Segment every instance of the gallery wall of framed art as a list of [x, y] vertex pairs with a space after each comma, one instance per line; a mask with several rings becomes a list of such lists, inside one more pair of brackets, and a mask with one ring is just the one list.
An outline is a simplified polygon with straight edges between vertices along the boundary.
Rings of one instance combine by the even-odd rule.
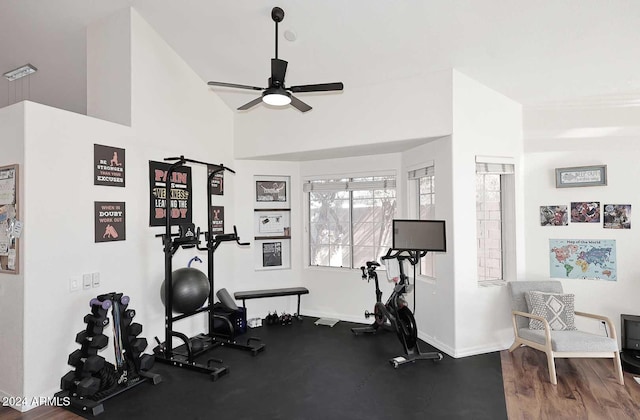
[[290, 176], [254, 176], [254, 183], [255, 187], [254, 208], [254, 266], [256, 270], [268, 270], [289, 269], [291, 265], [291, 241]]

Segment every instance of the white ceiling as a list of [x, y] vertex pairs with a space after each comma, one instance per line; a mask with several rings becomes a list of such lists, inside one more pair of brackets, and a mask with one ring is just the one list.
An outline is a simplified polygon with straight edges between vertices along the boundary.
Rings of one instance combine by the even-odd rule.
[[[85, 29], [87, 24], [131, 5], [140, 13], [203, 79], [266, 87], [274, 50], [274, 24], [270, 17], [272, 6], [281, 6], [287, 15], [280, 27], [279, 58], [289, 61], [286, 85], [343, 81], [346, 89], [356, 86], [383, 89], [387, 81], [413, 77], [448, 68], [454, 68], [527, 106], [551, 106], [601, 103], [640, 105], [640, 2], [632, 0], [395, 0], [336, 0], [308, 1], [282, 0], [273, 4], [255, 1], [186, 0], [0, 0], [0, 74], [29, 62], [40, 70], [26, 82], [0, 82], [0, 107], [21, 99], [29, 99], [78, 112], [86, 110]], [[235, 108], [257, 96], [256, 92], [216, 88], [226, 103]], [[293, 42], [285, 41], [284, 30], [293, 30], [298, 38]], [[310, 93], [302, 98], [312, 102]]]

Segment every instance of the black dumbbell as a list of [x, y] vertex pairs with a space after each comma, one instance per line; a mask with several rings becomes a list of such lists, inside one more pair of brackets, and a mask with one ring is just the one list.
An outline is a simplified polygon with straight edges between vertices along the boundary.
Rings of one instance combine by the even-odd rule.
[[123, 329], [128, 328], [136, 314], [135, 310], [131, 309], [126, 309], [128, 310], [124, 311], [124, 315], [121, 320], [121, 325]]
[[89, 336], [93, 336], [98, 335], [102, 333], [105, 327], [109, 323], [109, 319], [105, 317], [105, 321], [99, 322], [100, 323], [88, 322], [87, 325], [86, 330]]
[[61, 389], [67, 391], [75, 391], [76, 383], [76, 374], [74, 371], [70, 371], [61, 378]]
[[[108, 343], [108, 337], [103, 334], [99, 334], [94, 336], [90, 336], [87, 331], [80, 331], [76, 336], [76, 343], [83, 345], [83, 349], [89, 348], [102, 349], [106, 347]], [[87, 351], [85, 354], [89, 354]]]
[[99, 371], [104, 366], [105, 360], [102, 356], [94, 355], [88, 357], [76, 365], [76, 370], [80, 371], [84, 374], [85, 373], [94, 373]]
[[138, 336], [142, 331], [142, 325], [134, 322], [135, 323], [131, 323], [128, 330], [128, 335], [134, 337]]
[[100, 379], [93, 377], [86, 377], [80, 381], [77, 385], [76, 390], [77, 394], [82, 397], [94, 395], [99, 389], [100, 387]]
[[154, 356], [147, 354], [143, 354], [140, 358], [140, 370], [145, 371], [149, 370], [153, 367], [155, 359]]
[[146, 338], [136, 338], [132, 340], [131, 341], [131, 347], [132, 351], [138, 354], [142, 353], [146, 348], [148, 344]]
[[106, 300], [102, 301], [96, 298], [90, 299], [90, 305], [92, 313], [94, 316], [102, 318], [106, 317], [108, 309], [112, 306], [111, 300]]
[[76, 366], [81, 360], [84, 357], [86, 357], [80, 349], [78, 349], [71, 353], [68, 358], [68, 364], [72, 366]]

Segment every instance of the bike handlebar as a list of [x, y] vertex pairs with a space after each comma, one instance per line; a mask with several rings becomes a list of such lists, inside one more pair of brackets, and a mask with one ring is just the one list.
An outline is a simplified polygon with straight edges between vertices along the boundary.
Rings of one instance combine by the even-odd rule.
[[366, 279], [368, 281], [375, 276], [377, 276], [377, 273], [375, 272], [376, 268], [380, 266], [379, 262], [373, 261], [367, 261], [366, 263], [366, 267], [364, 266], [359, 267], [362, 271], [362, 280]]

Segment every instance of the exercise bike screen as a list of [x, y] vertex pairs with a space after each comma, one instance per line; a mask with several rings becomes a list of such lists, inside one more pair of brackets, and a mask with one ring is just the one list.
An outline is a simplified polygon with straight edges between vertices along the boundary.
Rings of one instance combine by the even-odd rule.
[[393, 243], [392, 248], [398, 250], [419, 250], [445, 252], [446, 248], [445, 220], [405, 220], [393, 219]]

